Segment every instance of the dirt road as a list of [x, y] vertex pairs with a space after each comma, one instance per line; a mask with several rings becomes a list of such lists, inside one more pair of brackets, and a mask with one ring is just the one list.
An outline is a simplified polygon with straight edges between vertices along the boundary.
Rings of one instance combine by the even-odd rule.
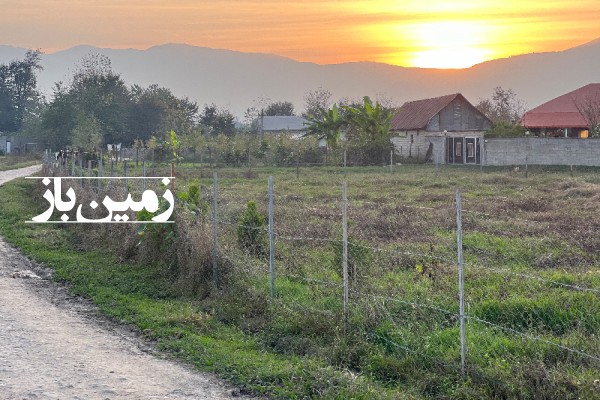
[[[70, 295], [67, 289], [51, 280], [52, 271], [34, 263], [9, 246], [0, 237], [0, 400], [91, 399], [227, 399], [237, 395], [237, 390], [228, 387], [221, 381], [209, 375], [200, 374], [172, 361], [160, 358], [144, 340], [125, 327], [110, 322], [101, 317], [90, 303]], [[33, 173], [41, 167], [37, 166], [13, 171], [0, 172], [0, 185], [10, 179]], [[0, 186], [0, 201], [2, 201], [2, 190]]]

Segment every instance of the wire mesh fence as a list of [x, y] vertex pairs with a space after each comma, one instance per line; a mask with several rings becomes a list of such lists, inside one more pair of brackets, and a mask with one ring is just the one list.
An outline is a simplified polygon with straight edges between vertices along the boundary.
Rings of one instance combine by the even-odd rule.
[[[597, 269], [597, 255], [585, 253], [566, 245], [579, 242], [579, 235], [594, 231], [596, 226], [583, 226], [567, 231], [555, 226], [556, 230], [549, 229], [549, 225], [560, 225], [565, 221], [530, 220], [514, 216], [465, 210], [456, 202], [440, 207], [399, 205], [394, 202], [349, 201], [348, 216], [350, 223], [346, 241], [344, 236], [342, 188], [309, 198], [291, 193], [276, 195], [274, 212], [276, 244], [273, 250], [277, 272], [274, 286], [280, 301], [286, 299], [291, 285], [296, 284], [329, 301], [326, 305], [303, 304], [292, 296], [289, 300], [293, 307], [335, 315], [341, 328], [344, 323], [344, 304], [360, 313], [366, 313], [380, 324], [377, 329], [366, 329], [372, 341], [412, 353], [423, 354], [439, 365], [452, 365], [454, 369], [471, 372], [479, 367], [498, 367], [498, 363], [509, 363], [527, 355], [544, 359], [551, 357], [595, 368], [600, 360], [599, 342], [596, 336], [599, 325], [597, 279], [579, 273], [587, 268]], [[223, 213], [217, 223], [225, 227], [223, 248], [236, 263], [247, 263], [245, 254], [234, 251], [236, 232], [248, 198], [258, 199], [262, 215], [268, 215], [266, 189], [263, 194], [245, 191], [235, 183], [219, 191], [219, 203]], [[254, 271], [256, 278], [269, 279], [267, 256]], [[459, 248], [464, 254], [464, 288], [460, 287]], [[418, 231], [421, 235], [408, 246], [402, 244], [405, 235]], [[464, 222], [463, 240], [457, 245], [456, 217], [460, 225]], [[344, 243], [347, 247], [348, 281], [344, 281]], [[580, 272], [563, 273], [558, 265]], [[464, 339], [461, 350], [461, 318], [464, 326]], [[267, 236], [269, 229], [265, 226], [259, 229]], [[516, 231], [512, 238], [509, 227]]]
[[[195, 171], [205, 210], [194, 215], [212, 226], [212, 278], [214, 286], [225, 292], [233, 279], [250, 288], [239, 301], [248, 303], [242, 324], [248, 329], [269, 329], [287, 332], [267, 343], [274, 350], [301, 354], [312, 351], [302, 337], [323, 337], [322, 342], [350, 340], [357, 335], [375, 349], [404, 363], [415, 363], [419, 369], [442, 371], [452, 376], [486, 377], [488, 384], [498, 374], [522, 374], [524, 380], [535, 380], [540, 372], [545, 380], [563, 385], [567, 375], [595, 376], [600, 366], [599, 262], [596, 219], [588, 217], [596, 208], [577, 207], [558, 218], [551, 199], [502, 196], [502, 181], [496, 187], [500, 200], [495, 203], [463, 193], [403, 193], [401, 189], [372, 194], [354, 178], [341, 173], [328, 175], [328, 179], [285, 182], [271, 178], [258, 185], [254, 179], [200, 175]], [[327, 354], [349, 368], [356, 367], [352, 354]], [[224, 321], [236, 319], [225, 310], [216, 310]], [[75, 165], [75, 176], [88, 171]], [[404, 182], [400, 174], [395, 182]], [[565, 186], [566, 196], [572, 188]]]

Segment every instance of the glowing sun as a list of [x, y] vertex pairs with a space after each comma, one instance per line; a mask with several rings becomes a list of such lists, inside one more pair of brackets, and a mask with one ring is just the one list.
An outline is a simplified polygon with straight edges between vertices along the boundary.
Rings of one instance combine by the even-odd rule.
[[481, 46], [486, 41], [487, 32], [485, 26], [475, 21], [451, 21], [443, 22], [427, 22], [414, 25], [411, 34], [416, 42], [414, 46], [420, 49], [415, 51], [411, 63], [415, 66], [423, 68], [467, 68], [481, 62], [485, 61], [490, 52]]

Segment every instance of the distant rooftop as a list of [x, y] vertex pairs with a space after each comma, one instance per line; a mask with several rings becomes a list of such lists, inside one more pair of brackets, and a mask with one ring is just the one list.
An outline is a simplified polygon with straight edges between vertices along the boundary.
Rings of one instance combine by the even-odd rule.
[[553, 99], [525, 113], [522, 119], [523, 126], [526, 128], [587, 128], [588, 124], [584, 116], [582, 116], [577, 107], [578, 103], [584, 105], [586, 101], [592, 101], [600, 104], [600, 83], [592, 83]]
[[307, 129], [307, 124], [310, 122], [304, 118], [296, 116], [263, 116], [262, 119], [262, 130], [265, 132], [295, 131], [302, 131]]

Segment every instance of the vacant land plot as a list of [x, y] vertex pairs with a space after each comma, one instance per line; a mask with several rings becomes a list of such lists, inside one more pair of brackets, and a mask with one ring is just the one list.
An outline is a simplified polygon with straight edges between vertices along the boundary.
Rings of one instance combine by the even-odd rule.
[[[165, 340], [165, 347], [253, 389], [275, 396], [391, 398], [402, 396], [430, 398], [600, 398], [600, 341], [597, 335], [600, 327], [600, 242], [597, 232], [600, 227], [600, 177], [596, 169], [493, 169], [414, 167], [338, 169], [302, 169], [298, 178], [294, 169], [218, 170], [217, 259], [213, 259], [213, 179], [207, 177], [209, 171], [190, 166], [176, 168], [176, 189], [180, 199], [173, 224], [163, 229], [141, 229], [143, 240], [134, 231], [120, 231], [132, 239], [113, 241], [115, 232], [103, 227], [93, 232], [95, 247], [109, 249], [124, 261], [134, 264], [137, 284], [124, 284], [117, 275], [118, 287], [135, 296], [166, 298], [186, 307], [165, 317], [181, 331], [179, 341], [152, 325], [149, 336]], [[245, 343], [245, 366], [215, 366], [203, 344], [182, 345], [191, 334], [212, 337], [227, 333], [231, 343]], [[344, 311], [342, 181], [347, 181], [349, 301]], [[274, 294], [271, 290], [267, 220], [268, 210], [267, 176], [274, 179]], [[464, 261], [464, 313], [460, 313], [457, 231], [458, 220], [462, 226], [462, 250]], [[75, 226], [66, 233], [52, 231], [52, 237], [60, 244], [86, 234]], [[259, 369], [253, 351], [275, 357], [270, 371]], [[119, 315], [139, 325], [134, 309], [117, 305]], [[150, 276], [162, 278], [162, 287], [141, 283]], [[81, 268], [63, 272], [68, 280], [81, 275]], [[456, 190], [462, 194], [460, 217], [457, 221]], [[249, 212], [248, 202], [255, 202], [258, 213]], [[298, 372], [297, 356], [305, 366], [304, 372]], [[171, 171], [156, 169], [155, 175], [168, 175]], [[461, 352], [461, 318], [465, 334]], [[77, 239], [75, 245], [85, 249], [84, 240]], [[140, 190], [130, 182], [130, 191]]]

